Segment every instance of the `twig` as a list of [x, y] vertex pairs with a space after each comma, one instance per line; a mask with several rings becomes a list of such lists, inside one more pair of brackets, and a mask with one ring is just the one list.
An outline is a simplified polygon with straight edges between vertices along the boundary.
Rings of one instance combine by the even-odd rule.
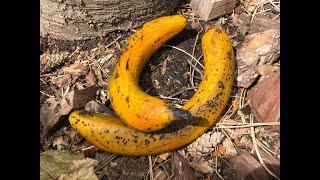
[[[197, 42], [198, 40], [199, 35], [203, 30], [202, 28], [197, 34], [193, 47], [192, 54], [193, 57], [195, 52]], [[193, 88], [194, 85], [193, 78], [194, 73], [194, 69], [193, 68], [191, 74], [190, 78], [190, 82]], [[197, 63], [197, 61], [195, 64], [196, 67]], [[190, 69], [191, 71], [191, 67], [190, 65]], [[191, 61], [192, 63], [192, 60]]]
[[153, 180], [154, 179], [153, 174], [152, 166], [153, 162], [152, 164], [152, 160], [151, 156], [148, 156], [149, 162], [149, 168], [150, 180]]
[[174, 173], [167, 179], [170, 180], [174, 177]]
[[267, 152], [274, 154], [272, 155], [277, 156], [278, 154], [274, 152], [264, 144], [262, 143], [264, 142], [260, 142], [260, 141], [256, 139], [257, 142], [260, 147], [266, 151], [269, 151]]
[[106, 159], [106, 160], [99, 165], [95, 170], [95, 172], [96, 172], [101, 169], [106, 165], [112, 160], [116, 157], [117, 157], [117, 154], [113, 154], [107, 158]]
[[280, 9], [278, 6], [273, 3], [273, 1], [269, 0], [267, 0], [268, 2], [278, 10]]
[[171, 97], [168, 97], [161, 95], [158, 96], [163, 99], [175, 100], [184, 102], [188, 102], [190, 100], [184, 99], [175, 98]]
[[51, 98], [55, 96], [51, 95], [50, 95], [42, 91], [40, 91], [40, 93]]
[[[189, 56], [203, 68], [204, 68], [203, 66], [197, 59], [187, 52], [177, 47], [170, 45], [164, 45], [164, 46], [173, 48], [178, 50], [184, 53]], [[199, 70], [196, 66], [195, 67], [189, 59], [187, 59], [187, 61], [191, 67], [192, 66], [201, 76], [202, 78], [202, 74], [201, 70]]]
[[[269, 170], [267, 166], [265, 164], [260, 154], [257, 144], [254, 131], [254, 127], [252, 127], [250, 128], [251, 134], [251, 135], [253, 142], [253, 146], [255, 150], [257, 156], [261, 164], [270, 175], [279, 180], [280, 178], [273, 173], [273, 172]], [[253, 123], [253, 116], [254, 115], [250, 114], [250, 122]]]
[[[224, 125], [224, 123], [219, 123], [217, 124], [217, 128], [225, 128], [223, 129], [230, 128], [243, 128], [250, 127], [265, 126], [277, 126], [281, 124], [279, 122], [275, 122], [273, 123], [251, 123], [253, 124], [249, 123], [243, 123], [241, 124], [240, 122], [241, 125], [237, 125], [231, 126], [229, 126], [233, 124], [229, 123], [225, 123], [227, 126]], [[239, 123], [235, 123], [235, 124], [239, 124]]]
[[191, 87], [183, 89], [167, 97], [171, 98], [176, 96], [187, 91], [196, 89], [199, 87], [193, 86], [195, 87]]
[[113, 41], [106, 46], [104, 47], [107, 48], [117, 41], [117, 40], [121, 38], [121, 35], [119, 36]]

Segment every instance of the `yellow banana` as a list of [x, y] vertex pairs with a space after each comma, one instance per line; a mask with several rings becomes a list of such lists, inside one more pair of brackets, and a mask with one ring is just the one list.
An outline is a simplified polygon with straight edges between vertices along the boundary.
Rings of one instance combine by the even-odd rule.
[[200, 117], [208, 121], [202, 121], [198, 126], [188, 125], [177, 130], [164, 132], [144, 133], [126, 125], [118, 118], [102, 114], [90, 113], [83, 111], [76, 111], [71, 114], [69, 120], [71, 125], [83, 136], [94, 145], [108, 152], [126, 155], [148, 155], [164, 153], [181, 147], [190, 143], [205, 132], [208, 128], [212, 126], [216, 121], [227, 104], [229, 98], [231, 93], [234, 76], [234, 56], [231, 42], [226, 33], [214, 28], [212, 28], [205, 33], [202, 39], [202, 46], [204, 57], [204, 74], [203, 79], [199, 86], [197, 91], [191, 98], [182, 108], [183, 109], [191, 112], [192, 115]]
[[126, 49], [122, 54], [119, 60], [115, 66], [110, 76], [108, 88], [110, 100], [112, 106], [118, 116], [130, 126], [144, 132], [151, 132], [162, 129], [170, 124], [174, 121], [192, 122], [193, 119], [190, 112], [169, 106], [164, 100], [149, 95], [142, 90], [140, 88], [138, 84], [140, 74], [145, 64], [153, 53], [169, 40], [185, 28], [186, 24], [186, 19], [180, 15], [176, 15], [174, 16], [167, 16], [156, 19], [145, 24], [141, 29], [136, 32], [129, 38]]

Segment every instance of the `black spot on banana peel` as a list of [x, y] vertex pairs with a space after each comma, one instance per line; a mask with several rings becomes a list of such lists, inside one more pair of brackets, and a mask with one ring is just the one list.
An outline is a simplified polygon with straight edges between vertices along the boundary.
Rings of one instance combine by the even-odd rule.
[[[121, 56], [109, 78], [108, 87], [111, 105], [119, 117], [128, 125], [144, 132], [153, 132], [164, 128], [174, 121], [183, 121], [191, 117], [190, 112], [183, 110], [179, 110], [169, 106], [165, 101], [147, 94], [138, 86], [139, 78], [141, 72], [145, 64], [154, 52], [155, 52], [170, 39], [176, 35], [184, 29], [186, 25], [186, 19], [180, 15], [173, 16], [167, 16], [159, 18], [147, 23], [140, 29], [133, 34], [128, 40], [127, 47]], [[136, 116], [132, 116], [132, 114], [136, 114]], [[183, 122], [187, 123], [188, 121]]]
[[[188, 125], [176, 131], [170, 132], [163, 132], [143, 133], [124, 124], [119, 118], [100, 114], [89, 115], [81, 113], [81, 111], [76, 111], [71, 114], [69, 120], [72, 126], [84, 137], [93, 144], [102, 149], [108, 152], [125, 155], [143, 156], [148, 155], [158, 154], [174, 150], [182, 147], [190, 143], [200, 136], [215, 123], [223, 111], [230, 97], [232, 88], [235, 65], [234, 59], [229, 59], [229, 51], [233, 54], [231, 42], [226, 33], [222, 32], [218, 32], [213, 28], [205, 33], [202, 39], [202, 47], [204, 55], [204, 74], [207, 79], [201, 82], [196, 93], [191, 98], [181, 109], [190, 111], [192, 115], [203, 119], [207, 120], [207, 124], [200, 122], [201, 125]], [[122, 141], [118, 141], [117, 136], [122, 138]], [[135, 117], [135, 114], [130, 115]]]

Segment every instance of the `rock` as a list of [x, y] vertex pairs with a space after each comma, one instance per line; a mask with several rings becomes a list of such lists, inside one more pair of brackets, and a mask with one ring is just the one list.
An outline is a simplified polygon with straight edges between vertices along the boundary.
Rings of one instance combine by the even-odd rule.
[[250, 101], [250, 105], [254, 114], [258, 121], [263, 122], [278, 122], [280, 119], [280, 70], [277, 71], [269, 75], [264, 77], [258, 81], [257, 85], [248, 92], [248, 97]]
[[229, 13], [235, 8], [237, 0], [191, 0], [190, 5], [193, 11], [199, 15], [200, 17], [206, 21], [216, 18]]

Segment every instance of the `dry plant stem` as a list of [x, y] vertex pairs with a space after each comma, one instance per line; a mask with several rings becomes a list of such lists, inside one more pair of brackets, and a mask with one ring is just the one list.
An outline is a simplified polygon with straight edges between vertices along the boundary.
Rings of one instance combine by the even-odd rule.
[[273, 156], [266, 148], [262, 146], [260, 142], [256, 139], [257, 143], [257, 144], [264, 152], [270, 156]]
[[[250, 129], [253, 142], [253, 146], [255, 150], [257, 156], [260, 162], [265, 169], [270, 175], [279, 180], [280, 178], [273, 173], [273, 172], [269, 170], [267, 166], [265, 164], [262, 158], [261, 157], [257, 144], [254, 131], [254, 127], [251, 127]], [[253, 123], [253, 116], [254, 115], [250, 114], [250, 122]]]
[[40, 93], [46, 96], [51, 98], [55, 96], [53, 96], [48, 94], [42, 91], [40, 91]]
[[119, 36], [113, 41], [104, 47], [107, 48], [111, 46], [111, 45], [118, 41], [121, 37], [121, 35]]
[[267, 153], [271, 153], [273, 156], [277, 156], [278, 154], [273, 151], [261, 142], [257, 139], [256, 138], [257, 143], [259, 146], [260, 147]]
[[[195, 52], [197, 41], [198, 43], [198, 39], [199, 35], [202, 31], [201, 29], [197, 34], [193, 47], [192, 54], [193, 57]], [[190, 72], [192, 70], [190, 78], [190, 82], [192, 87], [194, 87], [193, 74], [194, 76], [194, 69], [192, 69], [191, 65], [190, 67]], [[197, 66], [197, 62], [196, 61], [195, 66]], [[192, 62], [192, 58], [190, 61]]]
[[92, 59], [95, 65], [97, 65], [98, 68], [107, 75], [109, 74], [101, 67], [101, 66], [97, 60], [93, 59]]
[[169, 176], [170, 178], [170, 175], [166, 169], [164, 163], [162, 162], [160, 162], [160, 165], [164, 170], [168, 178]]
[[174, 177], [174, 174], [173, 174], [167, 179], [170, 180]]
[[117, 154], [113, 154], [107, 158], [106, 159], [105, 161], [98, 166], [95, 170], [95, 172], [96, 172], [101, 169], [116, 157], [117, 157]]
[[[203, 68], [201, 69], [204, 69], [203, 65], [194, 57], [192, 55], [185, 51], [177, 47], [170, 45], [163, 45], [166, 47], [170, 47], [178, 50], [184, 53], [189, 56]], [[202, 74], [201, 70], [200, 70], [192, 64], [192, 63], [188, 58], [187, 61], [191, 67], [192, 66], [201, 76], [202, 78]]]
[[274, 3], [272, 0], [267, 0], [268, 2], [278, 10], [280, 10], [280, 8], [275, 4]]
[[197, 86], [193, 86], [193, 87], [186, 88], [181, 90], [182, 91], [178, 91], [178, 92], [173, 94], [167, 97], [172, 98], [185, 92], [191, 90], [197, 89], [198, 87]]
[[174, 100], [185, 102], [186, 102], [190, 101], [186, 99], [172, 98], [174, 97], [168, 97], [161, 95], [158, 96], [163, 99]]
[[246, 125], [240, 125], [230, 126], [226, 126], [219, 124], [218, 124], [217, 128], [225, 129], [228, 128], [242, 128], [251, 127], [266, 126], [275, 126], [280, 125], [280, 123], [276, 124], [261, 124], [263, 123], [259, 124], [258, 123], [254, 124], [256, 123], [251, 124], [247, 124], [243, 123]]
[[[192, 83], [194, 83], [194, 80], [193, 79], [195, 70], [193, 67], [191, 74], [190, 78], [191, 76], [192, 78]], [[200, 61], [200, 59], [204, 56], [202, 55], [197, 59], [198, 61], [199, 63]], [[194, 66], [197, 66], [198, 63], [196, 62]], [[190, 67], [191, 69], [191, 66]], [[194, 86], [194, 85], [193, 84], [193, 86]]]
[[154, 179], [153, 174], [152, 163], [153, 165], [152, 161], [152, 157], [150, 156], [148, 156], [149, 162], [149, 168], [150, 180], [153, 180]]

